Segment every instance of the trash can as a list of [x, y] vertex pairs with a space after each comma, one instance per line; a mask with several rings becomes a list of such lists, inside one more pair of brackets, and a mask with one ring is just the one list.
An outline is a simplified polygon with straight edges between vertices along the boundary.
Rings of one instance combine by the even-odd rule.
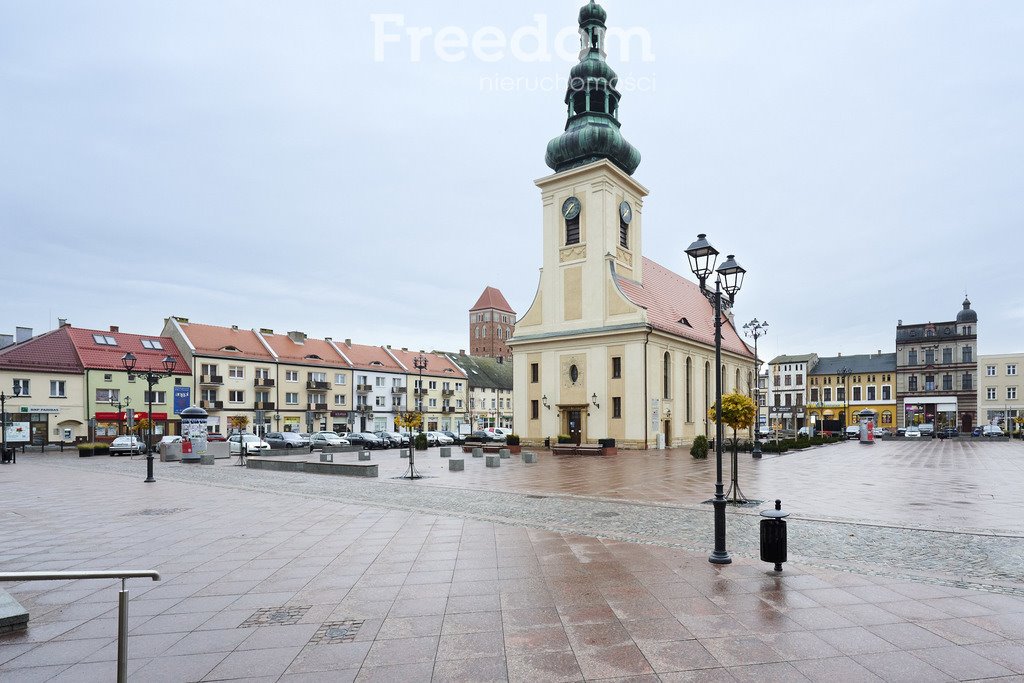
[[787, 562], [787, 535], [785, 518], [790, 514], [781, 510], [781, 500], [776, 499], [775, 504], [775, 509], [763, 511], [759, 514], [765, 518], [760, 521], [760, 546], [761, 560], [775, 565], [775, 571], [782, 571], [782, 563]]
[[550, 437], [546, 437], [544, 440], [544, 448], [549, 450], [551, 446], [551, 441]]

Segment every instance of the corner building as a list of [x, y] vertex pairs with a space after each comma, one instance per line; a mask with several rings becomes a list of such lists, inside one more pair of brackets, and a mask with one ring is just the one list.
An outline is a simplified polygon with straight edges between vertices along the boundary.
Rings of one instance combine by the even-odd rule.
[[[543, 205], [542, 266], [538, 290], [528, 312], [518, 320], [512, 341], [516, 429], [528, 445], [565, 434], [582, 443], [613, 437], [621, 448], [680, 447], [699, 435], [709, 435], [714, 427], [705, 414], [714, 399], [714, 310], [697, 285], [642, 255], [643, 207], [648, 190], [633, 178], [641, 155], [620, 133], [618, 77], [605, 60], [606, 12], [593, 1], [580, 10], [581, 59], [572, 69], [565, 101], [568, 117], [565, 133], [548, 143], [546, 162], [555, 173], [538, 181]], [[723, 326], [723, 392], [753, 393], [754, 357], [728, 319]]]

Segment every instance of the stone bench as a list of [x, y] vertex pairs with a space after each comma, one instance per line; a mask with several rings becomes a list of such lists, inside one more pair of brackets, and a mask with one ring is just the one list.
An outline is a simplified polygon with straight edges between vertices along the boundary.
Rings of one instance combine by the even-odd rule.
[[579, 445], [571, 444], [556, 444], [551, 447], [552, 453], [556, 455], [604, 455], [605, 450], [602, 446], [595, 444], [583, 444]]
[[29, 612], [4, 590], [0, 590], [0, 634], [17, 631], [22, 631], [26, 629], [29, 621]]
[[489, 453], [496, 454], [500, 452], [501, 450], [506, 448], [506, 446], [498, 444], [465, 444], [463, 447], [463, 453], [475, 452], [478, 448], [483, 453]]
[[323, 474], [365, 477], [379, 477], [377, 463], [361, 462], [323, 462], [275, 459], [252, 456], [246, 459], [247, 468], [275, 471], [296, 471]]
[[454, 458], [449, 460], [449, 471], [464, 471], [464, 460], [460, 458]]

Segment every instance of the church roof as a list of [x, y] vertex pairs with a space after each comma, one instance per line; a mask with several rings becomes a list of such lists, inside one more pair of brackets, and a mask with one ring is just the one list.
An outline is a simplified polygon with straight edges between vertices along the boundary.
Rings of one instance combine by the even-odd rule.
[[470, 310], [471, 312], [476, 311], [494, 309], [514, 314], [516, 313], [510, 306], [500, 290], [493, 287], [487, 286], [474, 306]]
[[[648, 320], [654, 329], [711, 346], [715, 344], [714, 317], [713, 307], [701, 292], [698, 285], [645, 257], [643, 261], [643, 283], [614, 274], [619, 288], [631, 302], [647, 310]], [[723, 329], [722, 349], [753, 359], [753, 354], [740, 337], [732, 323], [726, 319]]]

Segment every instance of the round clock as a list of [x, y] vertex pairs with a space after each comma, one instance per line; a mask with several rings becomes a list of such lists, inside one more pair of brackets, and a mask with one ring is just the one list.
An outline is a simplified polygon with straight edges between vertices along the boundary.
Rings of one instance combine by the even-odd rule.
[[575, 197], [571, 197], [565, 201], [562, 206], [562, 215], [567, 220], [572, 220], [578, 217], [581, 211], [581, 203], [579, 199]]
[[620, 204], [619, 209], [620, 215], [622, 222], [628, 225], [632, 222], [633, 214], [632, 209], [630, 205], [627, 201], [624, 201]]

